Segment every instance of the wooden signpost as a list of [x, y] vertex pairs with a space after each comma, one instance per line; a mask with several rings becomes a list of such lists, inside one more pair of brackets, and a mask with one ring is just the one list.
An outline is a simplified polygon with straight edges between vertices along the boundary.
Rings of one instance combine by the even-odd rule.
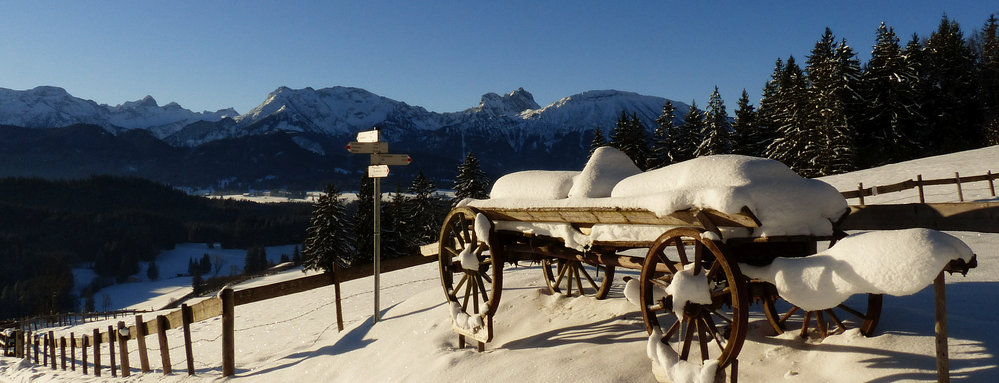
[[355, 142], [350, 142], [346, 147], [350, 153], [361, 154], [369, 154], [370, 158], [368, 170], [368, 176], [373, 179], [374, 209], [373, 213], [374, 229], [373, 235], [374, 243], [373, 250], [374, 270], [373, 274], [374, 280], [374, 309], [373, 322], [377, 323], [379, 317], [380, 283], [379, 279], [380, 263], [380, 202], [381, 198], [380, 179], [389, 176], [389, 166], [407, 166], [413, 161], [407, 154], [388, 154], [388, 143], [379, 141], [380, 136], [379, 129], [358, 132]]

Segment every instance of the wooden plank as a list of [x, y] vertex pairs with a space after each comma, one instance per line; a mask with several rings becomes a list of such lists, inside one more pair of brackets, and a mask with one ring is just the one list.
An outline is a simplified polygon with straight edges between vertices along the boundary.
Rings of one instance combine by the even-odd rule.
[[234, 292], [234, 297], [235, 305], [241, 305], [304, 291], [333, 284], [333, 279], [330, 274], [323, 273], [314, 275], [277, 283], [246, 289]]
[[220, 298], [216, 297], [212, 297], [190, 306], [193, 317], [192, 321], [197, 322], [223, 315], [222, 314], [222, 303]]
[[839, 230], [889, 230], [911, 228], [924, 228], [947, 231], [970, 231], [992, 233], [999, 233], [999, 202], [967, 202], [963, 203], [937, 203], [921, 204], [917, 203], [881, 205], [851, 206], [851, 212], [840, 225]]
[[699, 226], [699, 221], [694, 217], [699, 210], [707, 215], [717, 226], [728, 227], [759, 227], [760, 223], [750, 211], [744, 208], [739, 214], [727, 214], [711, 209], [700, 210], [696, 209], [678, 211], [665, 216], [658, 216], [654, 213], [645, 209], [610, 207], [533, 207], [529, 208], [482, 208], [482, 213], [492, 220], [503, 221], [542, 222], [552, 222], [578, 224], [645, 224], [679, 226]]

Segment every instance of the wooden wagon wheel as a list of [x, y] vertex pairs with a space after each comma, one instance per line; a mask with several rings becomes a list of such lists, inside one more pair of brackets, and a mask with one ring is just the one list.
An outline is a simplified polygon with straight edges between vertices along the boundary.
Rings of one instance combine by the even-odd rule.
[[789, 321], [801, 323], [800, 337], [806, 337], [812, 323], [822, 339], [830, 334], [841, 333], [852, 327], [859, 328], [861, 333], [866, 336], [872, 335], [880, 319], [883, 298], [883, 294], [865, 294], [856, 296], [834, 308], [815, 311], [806, 311], [785, 301], [781, 297], [773, 296], [763, 299], [764, 312], [771, 326], [778, 334], [782, 334], [786, 329]]
[[572, 260], [558, 259], [545, 259], [541, 261], [544, 278], [549, 288], [552, 293], [563, 293], [569, 296], [586, 296], [601, 299], [606, 297], [613, 282], [615, 267]]
[[[459, 347], [464, 347], [464, 337], [468, 336], [479, 341], [479, 351], [484, 348], [483, 343], [491, 341], [492, 336], [492, 319], [498, 308], [502, 289], [502, 256], [494, 244], [493, 225], [488, 219], [482, 218], [488, 227], [489, 239], [481, 239], [475, 228], [476, 218], [479, 214], [478, 210], [468, 207], [457, 207], [449, 213], [442, 226], [439, 244], [439, 267], [442, 285], [447, 303], [451, 305], [453, 329], [459, 333]], [[475, 323], [477, 317], [481, 319], [481, 323]]]
[[[724, 368], [736, 358], [744, 342], [748, 325], [749, 300], [745, 280], [737, 265], [727, 259], [720, 243], [702, 236], [703, 230], [692, 228], [674, 228], [661, 235], [650, 249], [640, 276], [642, 312], [648, 334], [658, 329], [664, 336], [660, 341], [675, 350], [681, 360], [688, 360], [692, 351], [703, 361], [712, 358], [717, 359], [720, 367]], [[682, 309], [682, 318], [673, 312], [673, 296], [664, 294], [666, 289], [678, 274], [685, 271], [706, 280], [711, 303], [687, 303]]]

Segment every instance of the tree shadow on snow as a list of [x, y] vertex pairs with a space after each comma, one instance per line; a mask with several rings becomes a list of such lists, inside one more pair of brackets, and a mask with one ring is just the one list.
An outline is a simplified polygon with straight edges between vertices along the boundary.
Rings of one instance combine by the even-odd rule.
[[[288, 355], [280, 360], [288, 360], [288, 362], [268, 368], [254, 371], [245, 376], [261, 375], [295, 366], [303, 361], [313, 357], [322, 355], [329, 356], [333, 356], [360, 349], [374, 342], [374, 339], [364, 339], [374, 326], [373, 317], [368, 317], [361, 323], [341, 336], [334, 344], [321, 347], [315, 350], [301, 352]], [[392, 307], [381, 310], [382, 317]]]
[[[999, 381], [999, 365], [996, 358], [999, 353], [999, 332], [993, 330], [998, 310], [993, 302], [999, 301], [999, 282], [947, 283], [946, 302], [950, 376], [953, 381], [981, 382], [990, 381]], [[895, 369], [918, 370], [900, 372], [869, 381], [876, 383], [896, 382], [902, 380], [936, 380], [936, 359], [931, 339], [930, 350], [920, 350], [920, 354], [867, 347], [823, 343], [817, 344], [809, 343], [804, 346], [822, 353], [844, 352], [868, 355], [858, 367], [877, 369]], [[885, 335], [935, 337], [935, 319], [934, 292], [932, 285], [915, 294], [901, 297], [885, 296], [881, 319], [874, 333], [875, 337]], [[803, 348], [801, 344], [793, 344], [785, 339], [757, 336], [753, 336], [751, 341], [796, 348]], [[960, 276], [948, 276], [947, 280], [960, 282]]]

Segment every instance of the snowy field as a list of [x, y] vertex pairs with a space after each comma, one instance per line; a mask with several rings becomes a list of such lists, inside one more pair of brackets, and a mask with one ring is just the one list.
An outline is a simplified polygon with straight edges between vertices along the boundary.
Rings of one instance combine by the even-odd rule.
[[[381, 275], [381, 321], [372, 324], [372, 279], [366, 278], [342, 284], [346, 330], [337, 332], [332, 287], [236, 307], [236, 375], [232, 381], [261, 382], [428, 382], [432, 381], [457, 382], [521, 381], [528, 382], [655, 382], [650, 361], [646, 355], [647, 336], [638, 309], [623, 298], [623, 276], [638, 273], [620, 271], [608, 299], [600, 301], [549, 294], [539, 267], [522, 266], [505, 270], [503, 296], [495, 322], [495, 337], [482, 354], [472, 348], [456, 349], [457, 338], [451, 330], [435, 263]], [[739, 356], [739, 380], [745, 382], [862, 382], [935, 381], [933, 289], [928, 287], [911, 296], [886, 297], [880, 324], [873, 338], [864, 337], [855, 329], [823, 339], [802, 339], [789, 332], [775, 337], [757, 304], [752, 309], [747, 340]], [[952, 379], [956, 382], [999, 382], [999, 332], [993, 332], [998, 311], [992, 303], [999, 300], [999, 235], [954, 232], [978, 254], [979, 266], [966, 276], [947, 276], [948, 310]], [[999, 171], [999, 146], [908, 162], [823, 179], [839, 189], [895, 183], [922, 174], [924, 179], [983, 174], [988, 170]], [[154, 373], [140, 375], [133, 365], [133, 376], [122, 381], [160, 382], [221, 381], [221, 320], [217, 318], [193, 325], [196, 377], [186, 376], [180, 330], [170, 331], [174, 374], [164, 377], [157, 358], [150, 358]], [[0, 358], [0, 381], [29, 382], [108, 381], [107, 370], [103, 379], [31, 365], [12, 358]], [[106, 290], [117, 307], [153, 308], [169, 298], [169, 288], [138, 282]], [[159, 263], [163, 277], [186, 270], [188, 258], [205, 250], [204, 245], [196, 249], [178, 248], [178, 256], [161, 256]], [[986, 183], [966, 185], [964, 192], [967, 200], [991, 199]], [[915, 190], [870, 198], [866, 202], [914, 202]], [[88, 332], [109, 323], [91, 323], [77, 328], [54, 328], [57, 334]], [[258, 284], [301, 276], [301, 271], [290, 271], [250, 283]], [[952, 184], [937, 191], [939, 201], [957, 200]], [[268, 249], [269, 259], [292, 250]], [[132, 343], [131, 360], [138, 360]], [[176, 265], [166, 266], [174, 258]]]

